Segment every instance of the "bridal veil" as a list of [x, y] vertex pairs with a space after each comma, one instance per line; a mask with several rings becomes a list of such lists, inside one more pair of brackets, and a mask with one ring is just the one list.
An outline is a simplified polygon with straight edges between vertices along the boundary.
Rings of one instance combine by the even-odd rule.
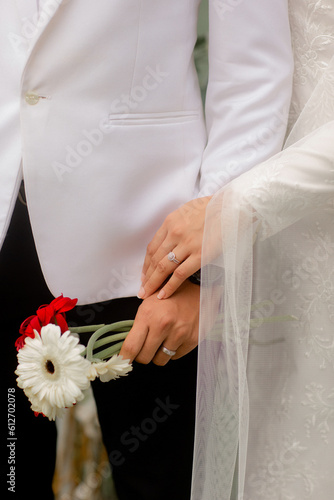
[[197, 412], [192, 500], [332, 500], [334, 488], [334, 57], [334, 6], [325, 1], [294, 1], [291, 20], [295, 60], [295, 82], [290, 115], [289, 134], [283, 151], [231, 182], [214, 197], [208, 208], [203, 249], [198, 384]]

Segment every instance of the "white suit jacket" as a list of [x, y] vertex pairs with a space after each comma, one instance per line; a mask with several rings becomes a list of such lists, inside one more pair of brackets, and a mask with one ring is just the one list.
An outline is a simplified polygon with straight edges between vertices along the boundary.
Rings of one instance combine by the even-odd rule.
[[212, 1], [210, 7], [210, 70], [205, 123], [193, 57], [199, 0], [44, 0], [37, 15], [34, 0], [3, 0], [0, 27], [1, 46], [0, 61], [1, 83], [0, 106], [0, 228], [2, 242], [6, 234], [22, 177], [25, 181], [29, 213], [38, 254], [47, 284], [55, 296], [61, 293], [78, 298], [81, 304], [137, 294], [141, 267], [147, 244], [167, 214], [191, 198], [215, 192], [222, 185], [280, 149], [283, 141], [291, 91], [292, 61], [286, 0]]

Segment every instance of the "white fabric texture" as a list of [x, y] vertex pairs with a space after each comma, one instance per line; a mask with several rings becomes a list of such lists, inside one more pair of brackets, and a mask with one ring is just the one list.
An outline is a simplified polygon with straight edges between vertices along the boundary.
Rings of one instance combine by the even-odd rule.
[[295, 61], [295, 73], [288, 138], [282, 152], [234, 180], [214, 197], [208, 208], [203, 249], [197, 413], [192, 500], [332, 500], [334, 488], [334, 142], [334, 5], [328, 1], [297, 0], [291, 3], [290, 19]]
[[289, 28], [287, 0], [276, 0], [274, 7], [265, 0], [248, 0], [224, 14], [215, 0], [210, 0], [210, 70], [205, 119], [193, 54], [197, 36], [198, 9], [200, 0], [99, 0], [98, 4], [90, 0], [42, 0], [36, 13], [36, 0], [5, 0], [1, 3], [0, 42], [0, 69], [2, 74], [0, 102], [0, 246], [5, 237], [23, 174], [30, 218], [37, 251], [45, 279], [52, 293], [76, 297], [83, 304], [136, 295], [140, 286], [140, 276], [147, 245], [170, 212], [198, 195], [214, 193], [231, 179], [280, 151], [283, 143], [291, 94], [293, 65]]

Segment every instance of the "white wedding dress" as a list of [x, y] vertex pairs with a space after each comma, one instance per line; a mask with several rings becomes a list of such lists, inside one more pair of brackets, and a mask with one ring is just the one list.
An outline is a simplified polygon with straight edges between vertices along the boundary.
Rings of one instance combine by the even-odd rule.
[[325, 500], [333, 500], [334, 496], [334, 0], [290, 0], [290, 17], [295, 63], [295, 71], [288, 137], [283, 151], [230, 183], [215, 196], [208, 209], [203, 250], [197, 415], [192, 500]]

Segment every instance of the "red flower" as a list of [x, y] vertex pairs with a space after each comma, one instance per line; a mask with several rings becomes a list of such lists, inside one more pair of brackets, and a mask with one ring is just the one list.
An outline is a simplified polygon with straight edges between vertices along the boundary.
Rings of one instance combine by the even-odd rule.
[[58, 325], [63, 333], [68, 329], [65, 313], [74, 308], [77, 302], [77, 299], [71, 299], [62, 295], [55, 299], [48, 305], [43, 305], [38, 308], [35, 315], [28, 317], [21, 325], [19, 331], [21, 335], [15, 342], [16, 349], [19, 350], [24, 346], [26, 336], [33, 338], [35, 335], [35, 329], [39, 334], [42, 327], [50, 323]]

